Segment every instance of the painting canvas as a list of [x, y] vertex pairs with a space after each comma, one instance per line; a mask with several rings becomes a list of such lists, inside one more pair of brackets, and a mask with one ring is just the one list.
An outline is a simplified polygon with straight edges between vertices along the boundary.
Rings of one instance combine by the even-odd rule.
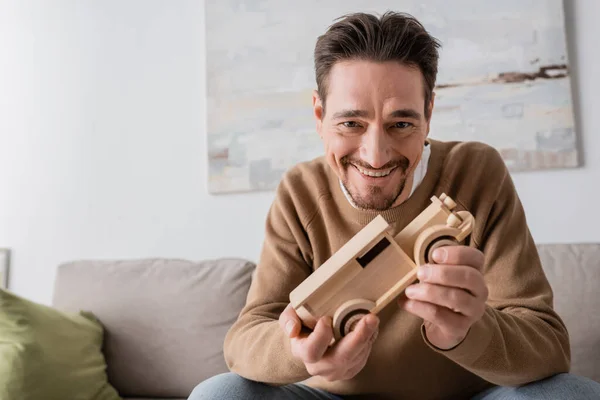
[[418, 18], [430, 33], [441, 42], [439, 71], [436, 89], [436, 104], [432, 119], [430, 137], [441, 140], [473, 140], [487, 143], [497, 148], [510, 170], [516, 172], [555, 168], [578, 167], [578, 146], [573, 114], [570, 77], [562, 1], [558, 0], [443, 0], [357, 1], [343, 0], [288, 2], [276, 0], [206, 1], [207, 107], [208, 188], [211, 194], [275, 189], [285, 171], [298, 162], [309, 160], [323, 153], [322, 143], [316, 131], [312, 108], [312, 91], [316, 88], [313, 60], [314, 41], [341, 15], [358, 11], [381, 14], [388, 10], [407, 12]]
[[10, 253], [8, 249], [4, 249], [0, 248], [0, 288], [4, 289], [8, 289], [8, 277], [9, 269]]

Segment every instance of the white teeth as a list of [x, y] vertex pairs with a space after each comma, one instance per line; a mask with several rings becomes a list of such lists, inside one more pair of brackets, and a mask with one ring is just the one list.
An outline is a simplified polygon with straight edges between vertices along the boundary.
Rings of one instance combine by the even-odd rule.
[[394, 168], [389, 169], [381, 171], [372, 171], [366, 170], [356, 165], [354, 165], [359, 171], [360, 172], [364, 175], [372, 177], [383, 177], [389, 175]]

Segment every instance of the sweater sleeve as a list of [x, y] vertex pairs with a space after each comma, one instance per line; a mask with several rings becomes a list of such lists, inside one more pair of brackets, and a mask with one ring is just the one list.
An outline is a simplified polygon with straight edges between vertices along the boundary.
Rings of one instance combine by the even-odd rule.
[[495, 167], [504, 171], [496, 190], [491, 193], [489, 210], [482, 212], [484, 222], [474, 233], [475, 244], [484, 252], [485, 260], [483, 273], [489, 290], [487, 307], [483, 318], [474, 324], [461, 344], [454, 348], [446, 351], [435, 348], [427, 339], [423, 328], [422, 333], [426, 342], [433, 350], [443, 354], [466, 369], [494, 384], [505, 386], [517, 386], [541, 379], [557, 373], [568, 372], [570, 367], [570, 347], [567, 329], [561, 319], [553, 309], [553, 292], [543, 270], [536, 246], [528, 228], [524, 211], [510, 176], [502, 161], [498, 159]]
[[290, 340], [279, 326], [278, 318], [289, 302], [289, 293], [311, 273], [310, 260], [306, 250], [309, 246], [307, 237], [289, 189], [292, 185], [286, 181], [282, 181], [277, 191], [275, 199], [268, 213], [265, 228], [265, 239], [249, 291], [246, 303], [239, 316], [226, 335], [224, 343], [224, 356], [230, 370], [248, 379], [274, 385], [280, 385], [302, 381], [310, 377], [303, 363], [291, 355]]

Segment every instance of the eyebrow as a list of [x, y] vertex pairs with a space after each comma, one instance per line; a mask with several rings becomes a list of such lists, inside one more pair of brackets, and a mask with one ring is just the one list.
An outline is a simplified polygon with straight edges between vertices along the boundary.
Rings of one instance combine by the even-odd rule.
[[333, 119], [354, 118], [364, 118], [368, 117], [368, 112], [363, 110], [349, 109], [348, 110], [344, 110], [337, 112], [333, 115]]
[[[369, 116], [368, 112], [364, 110], [352, 109], [348, 109], [337, 112], [333, 115], [333, 119], [356, 118], [365, 118]], [[416, 111], [412, 109], [398, 109], [389, 114], [389, 118], [406, 118], [417, 119], [417, 120], [421, 118], [421, 114]]]
[[412, 109], [400, 109], [392, 112], [389, 116], [389, 117], [394, 118], [402, 118], [421, 119], [421, 114], [418, 112]]

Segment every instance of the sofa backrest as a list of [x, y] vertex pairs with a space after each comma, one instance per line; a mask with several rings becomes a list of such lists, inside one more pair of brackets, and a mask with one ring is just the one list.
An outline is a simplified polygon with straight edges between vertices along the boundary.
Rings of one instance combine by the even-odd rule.
[[595, 380], [600, 382], [600, 296], [598, 288], [600, 287], [600, 244], [590, 243], [586, 244], [550, 244], [538, 245], [539, 254], [547, 277], [552, 286], [554, 295], [554, 307], [565, 323], [569, 331], [571, 346], [572, 372]]
[[208, 377], [227, 371], [222, 351], [225, 334], [236, 319], [246, 300], [254, 264], [241, 259], [223, 259], [197, 262], [167, 259], [146, 259], [111, 261], [83, 261], [66, 263], [58, 266], [53, 303], [56, 308], [68, 311], [88, 310], [94, 313], [106, 329], [104, 351], [108, 366], [107, 373], [111, 384], [125, 397], [187, 398], [195, 386]]
[[[255, 264], [239, 259], [223, 259], [197, 262], [163, 259], [125, 261], [89, 261], [71, 262], [59, 266], [53, 303], [57, 308], [69, 311], [90, 310], [97, 316], [106, 328], [105, 350], [110, 381], [124, 397], [187, 397], [195, 385], [208, 377], [227, 371], [222, 352], [224, 336], [237, 317], [245, 302]], [[597, 289], [600, 281], [600, 244], [550, 244], [538, 246], [545, 272], [554, 292], [554, 306], [567, 325], [570, 334], [573, 372], [600, 382], [600, 299]]]

